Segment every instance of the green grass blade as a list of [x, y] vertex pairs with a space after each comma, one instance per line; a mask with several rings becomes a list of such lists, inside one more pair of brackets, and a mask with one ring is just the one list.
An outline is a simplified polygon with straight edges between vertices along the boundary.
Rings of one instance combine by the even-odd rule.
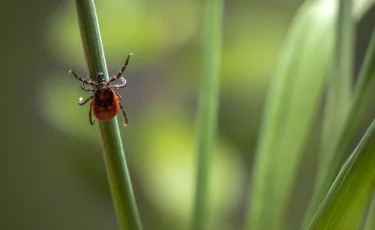
[[[327, 97], [325, 105], [325, 109], [322, 132], [321, 139], [321, 146], [320, 150], [317, 181], [317, 185], [315, 188], [315, 193], [321, 190], [322, 173], [329, 168], [329, 164], [334, 156], [335, 144], [339, 141], [340, 133], [345, 124], [345, 120], [350, 106], [351, 89], [353, 68], [353, 45], [354, 35], [353, 31], [354, 27], [354, 22], [352, 16], [352, 0], [339, 0], [338, 12], [336, 22], [335, 53], [332, 67], [327, 86]], [[310, 205], [303, 224], [305, 226], [315, 212], [322, 200], [318, 201], [313, 200], [315, 203]]]
[[309, 230], [334, 229], [350, 230], [355, 229], [359, 229], [368, 205], [371, 199], [375, 186], [375, 121], [374, 121], [353, 153], [344, 165], [326, 197], [313, 218], [308, 228]]
[[352, 18], [352, 0], [339, 0], [338, 15], [336, 25], [337, 27], [334, 59], [330, 76], [328, 80], [327, 89], [327, 98], [325, 106], [325, 113], [323, 125], [323, 129], [321, 142], [320, 161], [318, 172], [322, 169], [327, 168], [327, 164], [333, 155], [332, 146], [332, 141], [337, 141], [339, 135], [350, 105], [351, 89], [353, 74], [353, 53], [354, 43], [353, 45], [354, 35], [353, 31], [354, 27], [354, 22]]
[[373, 199], [368, 209], [368, 213], [366, 217], [366, 221], [365, 221], [363, 230], [374, 230], [375, 228], [375, 200], [373, 196]]
[[287, 210], [305, 144], [323, 93], [325, 79], [331, 59], [333, 46], [333, 34], [335, 11], [330, 1], [306, 1], [294, 19], [272, 84], [264, 117], [261, 128], [261, 134], [256, 155], [253, 178], [252, 195], [250, 203], [250, 218], [248, 218], [248, 229], [261, 229], [274, 230], [285, 229]]
[[324, 168], [320, 168], [321, 172], [320, 181], [318, 181], [317, 188], [310, 203], [305, 219], [305, 224], [307, 224], [326, 195], [336, 177], [341, 165], [342, 165], [352, 145], [358, 128], [361, 123], [362, 119], [367, 108], [373, 101], [371, 95], [375, 88], [375, 32], [373, 32], [369, 46], [367, 50], [366, 56], [359, 75], [359, 78], [353, 93], [353, 97], [347, 117], [346, 117], [344, 126], [338, 141], [333, 143], [334, 146], [332, 156], [328, 159], [329, 161]]
[[[121, 230], [138, 230], [142, 229], [133, 192], [122, 143], [117, 120], [116, 118], [107, 122], [98, 121], [99, 125], [103, 147], [107, 173], [119, 226]], [[105, 59], [95, 7], [93, 0], [76, 0], [76, 5], [82, 42], [86, 60], [91, 78], [97, 81], [97, 74], [102, 71], [108, 81], [108, 74]]]
[[219, 96], [219, 79], [221, 62], [222, 30], [222, 25], [224, 5], [222, 0], [206, 0], [204, 7], [204, 22], [203, 49], [202, 84], [201, 84], [199, 105], [197, 118], [198, 120], [198, 166], [195, 202], [193, 217], [192, 229], [196, 230], [207, 229], [208, 225], [207, 219], [208, 215], [209, 199], [208, 195], [209, 179], [209, 171], [211, 163], [211, 156], [214, 146], [216, 135], [218, 114]]

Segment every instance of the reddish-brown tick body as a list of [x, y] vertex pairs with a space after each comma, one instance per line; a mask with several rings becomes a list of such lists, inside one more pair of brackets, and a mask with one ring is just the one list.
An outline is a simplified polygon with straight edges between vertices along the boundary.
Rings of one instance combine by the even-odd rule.
[[[98, 73], [98, 82], [93, 81], [88, 77], [85, 79], [80, 78], [77, 74], [72, 71], [68, 71], [71, 73], [79, 80], [82, 82], [81, 86], [82, 90], [94, 92], [92, 93], [94, 94], [85, 100], [79, 99], [79, 105], [83, 105], [92, 100], [90, 104], [89, 119], [91, 126], [96, 121], [92, 119], [92, 112], [98, 120], [107, 121], [113, 119], [121, 108], [124, 119], [125, 126], [128, 122], [128, 120], [125, 112], [120, 102], [121, 97], [115, 90], [126, 86], [126, 80], [121, 76], [129, 62], [129, 59], [132, 54], [129, 54], [124, 64], [119, 72], [106, 81], [103, 73]], [[122, 80], [122, 84], [118, 84], [112, 85], [111, 83], [118, 79]], [[89, 89], [85, 85], [90, 85]]]
[[110, 120], [116, 115], [119, 109], [119, 102], [117, 96], [113, 90], [109, 87], [101, 87], [103, 88], [99, 88], [95, 91], [93, 100], [91, 106], [92, 109], [95, 117], [99, 120], [104, 120], [102, 121]]

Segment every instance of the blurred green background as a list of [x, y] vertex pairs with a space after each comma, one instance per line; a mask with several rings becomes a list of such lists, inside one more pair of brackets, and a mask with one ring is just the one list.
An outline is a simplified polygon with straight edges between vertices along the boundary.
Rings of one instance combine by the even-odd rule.
[[[72, 69], [82, 76], [87, 74], [78, 27], [74, 1], [2, 1], [0, 12], [2, 85], [0, 95], [2, 126], [0, 134], [1, 143], [0, 178], [0, 229], [91, 229], [116, 229], [117, 225], [105, 173], [98, 128], [89, 125], [88, 116], [89, 106], [78, 107], [78, 98], [91, 95], [80, 89], [80, 84], [67, 70]], [[187, 229], [191, 214], [194, 190], [196, 146], [195, 142], [196, 126], [195, 120], [197, 96], [200, 76], [202, 16], [202, 1], [107, 0], [96, 3], [108, 68], [112, 75], [119, 70], [129, 52], [134, 53], [124, 76], [128, 83], [126, 88], [119, 90], [129, 118], [129, 125], [121, 130], [137, 202], [145, 229]], [[248, 196], [251, 166], [267, 89], [282, 47], [287, 28], [302, 0], [267, 0], [245, 1], [237, 0], [225, 2], [223, 62], [222, 67], [218, 147], [215, 155], [211, 188], [212, 207], [211, 220], [216, 229], [239, 229], [243, 223], [246, 200]], [[312, 144], [308, 149], [290, 209], [288, 229], [297, 229], [312, 191], [316, 147]], [[373, 24], [375, 10], [371, 10], [361, 22], [357, 30], [357, 42], [356, 67], [360, 64]]]

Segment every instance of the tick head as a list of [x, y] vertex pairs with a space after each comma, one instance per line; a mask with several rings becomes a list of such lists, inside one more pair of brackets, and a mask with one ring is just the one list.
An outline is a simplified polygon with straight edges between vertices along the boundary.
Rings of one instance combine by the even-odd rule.
[[104, 74], [100, 72], [99, 74], [98, 72], [98, 83], [100, 84], [105, 82]]

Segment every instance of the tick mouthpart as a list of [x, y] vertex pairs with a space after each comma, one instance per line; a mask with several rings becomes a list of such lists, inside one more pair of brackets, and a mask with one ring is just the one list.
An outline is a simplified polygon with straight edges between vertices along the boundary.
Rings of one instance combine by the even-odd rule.
[[98, 75], [98, 83], [102, 83], [105, 82], [104, 74], [101, 72], [99, 72]]

